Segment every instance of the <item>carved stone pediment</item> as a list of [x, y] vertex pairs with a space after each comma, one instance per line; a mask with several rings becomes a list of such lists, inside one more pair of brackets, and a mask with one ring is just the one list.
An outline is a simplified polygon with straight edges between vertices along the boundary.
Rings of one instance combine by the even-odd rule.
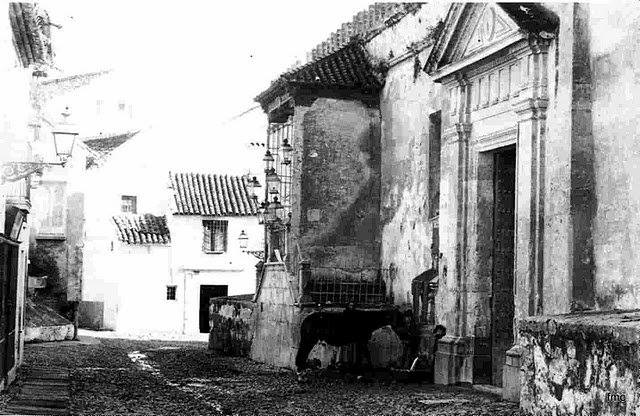
[[553, 31], [557, 24], [557, 16], [540, 5], [529, 3], [453, 3], [450, 8], [444, 23], [444, 28], [432, 49], [424, 69], [437, 80], [443, 77], [499, 51], [523, 39], [527, 39], [531, 33], [537, 34], [547, 31]]

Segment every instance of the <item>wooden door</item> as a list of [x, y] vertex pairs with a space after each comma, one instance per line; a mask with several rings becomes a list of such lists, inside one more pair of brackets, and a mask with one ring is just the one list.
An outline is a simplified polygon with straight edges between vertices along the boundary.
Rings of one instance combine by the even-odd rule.
[[200, 333], [208, 333], [210, 329], [209, 326], [209, 309], [210, 299], [216, 297], [227, 296], [228, 292], [228, 285], [200, 285], [200, 296], [199, 319], [199, 327]]
[[17, 286], [19, 249], [17, 246], [9, 246], [7, 252], [8, 252], [7, 267], [7, 278], [5, 282], [6, 304], [6, 314], [7, 319], [6, 326], [6, 343], [5, 366], [6, 373], [11, 370], [15, 364], [15, 349], [16, 327]]
[[493, 222], [493, 254], [491, 306], [492, 314], [491, 345], [491, 363], [492, 367], [491, 384], [498, 386], [502, 386], [502, 368], [505, 363], [506, 353], [513, 343], [514, 296], [513, 292], [514, 258], [515, 191], [515, 178], [516, 158], [515, 149], [511, 148], [507, 150], [496, 152], [494, 156], [494, 199]]

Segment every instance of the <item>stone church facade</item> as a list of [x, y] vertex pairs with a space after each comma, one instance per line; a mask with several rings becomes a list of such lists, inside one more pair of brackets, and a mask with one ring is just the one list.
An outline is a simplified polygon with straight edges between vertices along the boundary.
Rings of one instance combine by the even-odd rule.
[[[445, 327], [448, 333], [438, 342], [435, 364], [435, 382], [487, 384], [501, 387], [504, 397], [517, 401], [524, 385], [526, 355], [531, 352], [520, 331], [528, 317], [637, 308], [640, 234], [638, 175], [639, 146], [635, 136], [640, 118], [637, 104], [640, 79], [636, 66], [639, 16], [630, 2], [601, 9], [599, 5], [552, 3], [456, 3], [449, 5], [430, 4], [406, 6], [360, 39], [368, 63], [342, 58], [354, 44], [332, 42], [299, 71], [288, 72], [257, 98], [273, 122], [293, 117], [290, 248], [313, 265], [351, 262], [393, 271], [389, 284], [391, 301]], [[434, 304], [430, 306], [415, 297], [416, 282], [430, 270], [429, 287]], [[325, 78], [333, 59], [350, 69], [355, 79]], [[606, 32], [608, 43], [598, 34]]]

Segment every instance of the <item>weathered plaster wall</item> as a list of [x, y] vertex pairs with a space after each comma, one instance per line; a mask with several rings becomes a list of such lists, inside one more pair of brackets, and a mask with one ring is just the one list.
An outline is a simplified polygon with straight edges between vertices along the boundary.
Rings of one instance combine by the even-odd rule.
[[[591, 22], [593, 26], [593, 124], [595, 143], [595, 181], [597, 196], [597, 212], [594, 227], [594, 238], [596, 269], [596, 302], [598, 307], [604, 309], [637, 307], [640, 297], [640, 258], [637, 254], [640, 247], [640, 170], [638, 166], [640, 155], [640, 141], [637, 134], [640, 129], [640, 70], [637, 63], [640, 58], [640, 14], [636, 3], [624, 2], [613, 9], [591, 4]], [[604, 28], [611, 34], [608, 44], [594, 35]]]
[[544, 415], [631, 415], [640, 411], [640, 399], [636, 393], [640, 372], [637, 358], [640, 353], [637, 324], [638, 316], [637, 312], [628, 315], [620, 314], [605, 315], [599, 314], [572, 315], [530, 318], [520, 323], [520, 342], [524, 349], [522, 373], [521, 407], [527, 414]]
[[[409, 59], [389, 69], [381, 99], [382, 135], [382, 176], [381, 199], [382, 244], [381, 261], [383, 267], [388, 267], [393, 262], [399, 269], [393, 284], [394, 299], [396, 303], [410, 306], [412, 301], [411, 294], [411, 280], [431, 267], [432, 222], [429, 221], [429, 123], [429, 115], [439, 110], [439, 85], [432, 83], [426, 74], [421, 71], [414, 77], [414, 59]], [[423, 52], [419, 56], [423, 62], [427, 54]]]
[[360, 101], [331, 98], [317, 98], [304, 112], [299, 123], [301, 138], [296, 131], [297, 139], [302, 139], [304, 152], [302, 163], [300, 198], [299, 241], [301, 248], [314, 267], [324, 266], [351, 267], [377, 267], [379, 262], [379, 214], [380, 194], [379, 109], [370, 108]]
[[446, 6], [424, 5], [414, 13], [410, 13], [400, 21], [371, 40], [366, 48], [375, 58], [397, 60], [387, 73], [384, 87], [380, 95], [381, 131], [381, 252], [381, 266], [387, 268], [393, 263], [399, 269], [391, 286], [396, 304], [411, 306], [411, 280], [431, 267], [432, 225], [429, 221], [429, 116], [440, 109], [440, 85], [433, 83], [422, 69], [431, 48], [426, 49], [416, 55], [410, 54], [404, 56], [412, 43], [422, 41], [427, 37], [431, 29], [446, 12]]
[[566, 121], [571, 120], [572, 96], [572, 61], [562, 57], [571, 57], [573, 49], [573, 9], [571, 4], [550, 3], [546, 4], [561, 18], [557, 37], [551, 41], [548, 53], [548, 73], [547, 71], [549, 103], [547, 114], [545, 138], [545, 169], [544, 234], [545, 240], [544, 249], [543, 312], [549, 314], [569, 312], [571, 297], [571, 279], [570, 188], [571, 144], [571, 124]]

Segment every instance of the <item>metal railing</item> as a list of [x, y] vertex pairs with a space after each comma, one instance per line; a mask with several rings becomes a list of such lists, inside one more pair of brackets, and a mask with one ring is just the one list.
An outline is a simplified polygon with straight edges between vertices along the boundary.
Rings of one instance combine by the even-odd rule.
[[366, 268], [355, 270], [346, 270], [341, 268], [327, 267], [315, 267], [310, 269], [310, 275], [302, 290], [302, 303], [310, 303], [322, 305], [346, 305], [351, 304], [363, 306], [380, 305], [389, 303], [390, 299], [388, 295], [389, 269]]

